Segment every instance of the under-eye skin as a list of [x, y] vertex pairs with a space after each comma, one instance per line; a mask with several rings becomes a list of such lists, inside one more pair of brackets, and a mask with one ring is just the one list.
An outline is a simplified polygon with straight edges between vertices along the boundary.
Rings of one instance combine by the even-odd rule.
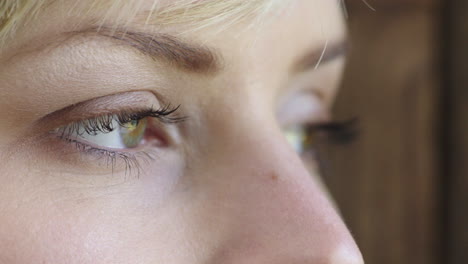
[[67, 147], [72, 147], [79, 152], [80, 155], [88, 155], [92, 158], [87, 160], [97, 160], [113, 172], [117, 163], [123, 162], [126, 173], [136, 171], [139, 175], [141, 168], [141, 163], [155, 158], [153, 149], [165, 147], [169, 144], [168, 134], [163, 132], [164, 127], [173, 125], [186, 119], [178, 114], [179, 106], [173, 107], [168, 104], [158, 109], [149, 108], [137, 111], [133, 110], [129, 111], [123, 110], [119, 112], [101, 115], [83, 120], [73, 122], [50, 131], [49, 134], [61, 142], [69, 143]]

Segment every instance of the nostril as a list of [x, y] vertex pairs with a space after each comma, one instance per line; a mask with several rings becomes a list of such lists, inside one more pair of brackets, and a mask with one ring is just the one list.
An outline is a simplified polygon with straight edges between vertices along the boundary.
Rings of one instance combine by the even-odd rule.
[[364, 264], [364, 261], [360, 252], [355, 246], [341, 246], [332, 252], [329, 264]]

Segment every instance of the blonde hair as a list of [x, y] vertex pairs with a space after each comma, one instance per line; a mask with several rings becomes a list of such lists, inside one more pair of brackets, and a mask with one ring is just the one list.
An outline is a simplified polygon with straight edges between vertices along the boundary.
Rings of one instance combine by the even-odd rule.
[[[151, 9], [143, 20], [145, 24], [154, 24], [164, 26], [169, 26], [179, 24], [188, 24], [193, 28], [201, 28], [216, 24], [223, 24], [224, 26], [238, 22], [255, 14], [259, 17], [264, 14], [278, 4], [288, 2], [284, 0], [172, 0], [168, 1], [164, 0], [152, 0], [154, 1]], [[54, 4], [66, 2], [68, 0], [0, 0], [0, 47], [4, 44], [7, 39], [12, 37], [18, 29], [34, 20], [44, 9], [49, 8]], [[73, 5], [70, 9], [84, 14], [102, 11], [105, 11], [106, 16], [100, 18], [97, 22], [100, 25], [106, 22], [110, 22], [121, 23], [121, 21], [130, 21], [136, 18], [145, 0], [100, 0], [78, 1], [70, 1]]]

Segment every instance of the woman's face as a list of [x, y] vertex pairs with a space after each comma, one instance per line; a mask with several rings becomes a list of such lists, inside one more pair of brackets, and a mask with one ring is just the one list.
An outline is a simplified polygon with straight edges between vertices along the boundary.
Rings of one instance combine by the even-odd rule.
[[[310, 143], [299, 140], [307, 128], [328, 121], [328, 112], [334, 97], [344, 63], [343, 52], [345, 33], [339, 5], [331, 0], [300, 0], [267, 15], [260, 23], [245, 21], [229, 25], [215, 25], [192, 31], [189, 24], [164, 28], [145, 25], [138, 15], [123, 28], [102, 27], [98, 34], [95, 25], [96, 15], [74, 14], [73, 1], [48, 6], [25, 28], [21, 28], [0, 54], [0, 263], [265, 263], [362, 263], [359, 252], [321, 184]], [[108, 10], [98, 16], [110, 15]]]

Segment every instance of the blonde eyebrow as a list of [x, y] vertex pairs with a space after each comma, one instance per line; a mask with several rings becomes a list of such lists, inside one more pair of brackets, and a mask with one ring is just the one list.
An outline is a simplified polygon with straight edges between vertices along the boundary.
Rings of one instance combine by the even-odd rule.
[[103, 26], [102, 27], [73, 32], [75, 34], [88, 33], [92, 33], [119, 41], [138, 50], [143, 54], [157, 61], [162, 60], [172, 66], [190, 72], [202, 74], [215, 74], [222, 70], [223, 60], [221, 55], [216, 51], [208, 47], [192, 43], [187, 42], [169, 34], [161, 34], [157, 33], [153, 34], [142, 32], [117, 29]]

